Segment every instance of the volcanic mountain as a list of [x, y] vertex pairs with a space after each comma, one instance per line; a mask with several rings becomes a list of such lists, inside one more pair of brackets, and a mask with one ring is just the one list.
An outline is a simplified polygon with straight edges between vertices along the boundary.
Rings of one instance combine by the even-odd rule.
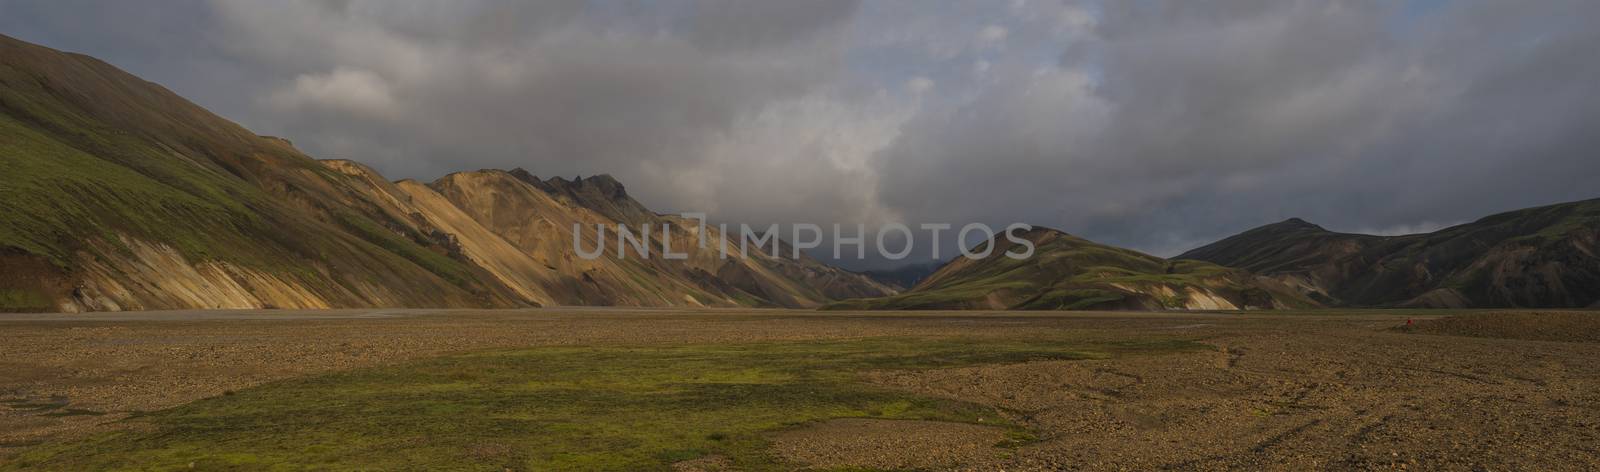
[[1116, 310], [1309, 308], [1319, 306], [1284, 284], [1243, 271], [1194, 260], [1171, 261], [1135, 251], [1099, 244], [1053, 229], [1037, 227], [1019, 235], [1036, 246], [1031, 258], [1015, 259], [1001, 255], [1008, 252], [1021, 253], [1025, 250], [1002, 235], [984, 244], [995, 244], [992, 256], [975, 260], [957, 256], [905, 293], [887, 297], [841, 301], [827, 307], [833, 309], [1021, 309]]
[[1177, 256], [1248, 270], [1277, 280], [1329, 305], [1346, 306], [1474, 307], [1600, 307], [1600, 200], [1588, 200], [1506, 212], [1431, 233], [1396, 236], [1380, 236], [1339, 233], [1296, 219], [1259, 227]]
[[[0, 311], [68, 311], [202, 308], [495, 307], [566, 305], [812, 307], [844, 297], [889, 295], [894, 290], [866, 277], [803, 258], [797, 260], [764, 253], [724, 259], [688, 243], [699, 239], [698, 224], [655, 214], [628, 196], [622, 184], [607, 176], [540, 179], [525, 171], [486, 170], [451, 174], [433, 182], [393, 181], [354, 161], [312, 159], [283, 139], [259, 136], [164, 89], [91, 57], [60, 52], [0, 35], [0, 307]], [[573, 223], [590, 227], [584, 247], [593, 248], [593, 225], [618, 225], [652, 225], [651, 248], [667, 237], [688, 254], [687, 260], [601, 257], [592, 261], [577, 257], [571, 241]], [[708, 229], [712, 242], [725, 236]]]

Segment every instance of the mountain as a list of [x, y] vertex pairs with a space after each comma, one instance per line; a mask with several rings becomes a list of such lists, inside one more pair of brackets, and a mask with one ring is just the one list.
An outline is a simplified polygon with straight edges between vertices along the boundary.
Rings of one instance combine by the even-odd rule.
[[921, 281], [937, 271], [945, 262], [931, 261], [931, 262], [911, 264], [893, 269], [863, 271], [864, 274], [883, 284], [903, 290], [916, 286]]
[[91, 57], [61, 52], [0, 35], [0, 307], [0, 311], [68, 311], [206, 308], [503, 307], [561, 305], [690, 306], [816, 306], [845, 296], [883, 296], [894, 291], [866, 277], [806, 259], [775, 258], [763, 253], [749, 259], [712, 257], [707, 250], [691, 249], [689, 261], [578, 258], [571, 246], [571, 223], [609, 225], [653, 225], [652, 247], [659, 248], [665, 223], [676, 248], [699, 237], [695, 225], [651, 213], [610, 176], [539, 180], [524, 171], [478, 171], [453, 174], [431, 183], [389, 180], [356, 161], [318, 161], [295, 149], [288, 140], [257, 135], [164, 89]]
[[1177, 256], [1248, 270], [1281, 281], [1326, 304], [1338, 306], [1480, 307], [1600, 307], [1600, 245], [1600, 200], [1588, 200], [1501, 213], [1431, 233], [1396, 236], [1379, 236], [1339, 233], [1296, 219], [1259, 227]]
[[1241, 309], [1301, 308], [1318, 306], [1285, 285], [1238, 270], [1198, 261], [1170, 261], [1135, 251], [1099, 244], [1056, 230], [1038, 227], [1019, 235], [1036, 246], [1031, 258], [1019, 260], [1002, 255], [1008, 252], [1024, 250], [1002, 235], [984, 244], [995, 244], [991, 257], [979, 259], [954, 258], [907, 292], [887, 297], [841, 301], [827, 306], [833, 309], [1046, 309], [1091, 310]]

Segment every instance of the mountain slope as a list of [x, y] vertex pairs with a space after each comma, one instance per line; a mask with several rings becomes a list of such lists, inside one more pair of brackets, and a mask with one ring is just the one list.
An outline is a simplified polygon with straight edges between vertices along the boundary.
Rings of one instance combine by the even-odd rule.
[[328, 180], [322, 167], [280, 140], [260, 137], [167, 91], [86, 56], [66, 54], [0, 36], [0, 168], [0, 260], [7, 270], [0, 287], [0, 308], [18, 310], [147, 309], [164, 308], [280, 306], [284, 307], [454, 305], [478, 304], [482, 299], [468, 285], [447, 277], [461, 266], [442, 262], [432, 270], [388, 249], [386, 235], [369, 238], [339, 229], [344, 223], [373, 224], [360, 214], [335, 219], [339, 208], [329, 204], [339, 184]]
[[1281, 284], [1257, 278], [1246, 272], [1197, 261], [1169, 261], [1143, 253], [1094, 243], [1053, 229], [1037, 228], [1020, 235], [1035, 244], [1034, 256], [1020, 261], [1002, 255], [1018, 245], [1000, 236], [991, 242], [996, 248], [990, 257], [974, 260], [958, 256], [904, 294], [884, 298], [842, 301], [829, 308], [888, 309], [1236, 309], [1312, 307], [1316, 305]]
[[[638, 285], [631, 291], [660, 299], [656, 304], [685, 302], [709, 305], [815, 306], [836, 299], [863, 296], [884, 296], [895, 291], [866, 277], [822, 264], [802, 254], [800, 258], [774, 257], [763, 250], [747, 258], [719, 256], [720, 241], [726, 239], [730, 248], [739, 245], [736, 236], [722, 235], [715, 226], [707, 225], [706, 246], [700, 248], [699, 221], [655, 214], [628, 196], [622, 184], [605, 175], [567, 181], [561, 178], [542, 181], [519, 169], [508, 172], [490, 170], [452, 174], [430, 184], [484, 225], [517, 245], [543, 263], [569, 273], [582, 272], [591, 286]], [[651, 250], [658, 251], [666, 241], [675, 251], [683, 253], [683, 259], [668, 259], [656, 252], [649, 258], [613, 258], [617, 223], [627, 225], [634, 234], [649, 226]], [[571, 245], [573, 224], [581, 225], [585, 248], [594, 248], [594, 224], [607, 226], [608, 255], [588, 262], [577, 256]]]
[[864, 272], [868, 276], [886, 285], [903, 290], [913, 287], [939, 269], [945, 263], [936, 261], [912, 264], [899, 267], [894, 269], [872, 270]]
[[[560, 282], [569, 304], [634, 305], [691, 305], [736, 306], [738, 297], [695, 282], [712, 276], [681, 261], [661, 259], [659, 252], [649, 259], [614, 257], [616, 220], [569, 200], [565, 201], [506, 172], [488, 170], [451, 174], [433, 182], [431, 186], [466, 212], [469, 216], [541, 265], [563, 275]], [[578, 256], [572, 242], [574, 225], [580, 225], [584, 248], [605, 244], [609, 254], [589, 261]], [[627, 225], [636, 233], [642, 224], [655, 223], [655, 215], [638, 206], [644, 213], [637, 215], [640, 222]], [[609, 228], [605, 242], [595, 241], [596, 224]], [[686, 236], [679, 236], [674, 243], [674, 249], [683, 247]], [[650, 244], [652, 250], [659, 251], [659, 243]], [[660, 224], [651, 224], [659, 232]]]
[[1329, 304], [1349, 306], [1492, 307], [1587, 307], [1600, 303], [1600, 245], [1600, 200], [1587, 200], [1502, 213], [1431, 233], [1389, 237], [1336, 233], [1296, 220], [1260, 227], [1180, 255], [1180, 259], [1193, 259], [1250, 270], [1279, 280]]
[[[620, 183], [608, 177], [542, 181], [539, 187], [498, 171], [460, 175], [497, 175], [494, 185], [466, 185], [466, 177], [448, 177], [432, 184], [389, 181], [371, 169], [351, 161], [316, 161], [283, 139], [259, 136], [164, 89], [87, 56], [65, 53], [0, 36], [0, 207], [0, 311], [66, 311], [207, 308], [454, 307], [516, 307], [561, 304], [653, 306], [687, 305], [816, 306], [841, 293], [887, 294], [890, 290], [862, 277], [810, 261], [760, 262], [734, 270], [711, 266], [682, 267], [619, 261], [574, 262], [568, 223], [659, 223], [664, 220], [627, 196]], [[562, 231], [518, 229], [516, 218], [536, 218]]]

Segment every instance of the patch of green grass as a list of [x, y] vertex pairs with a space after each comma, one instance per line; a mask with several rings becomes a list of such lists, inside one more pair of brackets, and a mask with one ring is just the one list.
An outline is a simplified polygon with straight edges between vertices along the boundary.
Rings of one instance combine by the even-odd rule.
[[8, 406], [16, 410], [31, 411], [45, 411], [58, 410], [67, 406], [67, 403], [57, 402], [37, 402], [15, 401], [8, 401]]
[[1102, 304], [1120, 302], [1126, 298], [1122, 293], [1097, 289], [1054, 289], [1021, 307], [1025, 309], [1057, 309], [1074, 310], [1089, 309]]
[[1008, 431], [1003, 439], [994, 445], [993, 447], [1013, 449], [1039, 440], [1038, 436], [1031, 432], [1024, 430], [1017, 429]]
[[72, 408], [66, 408], [46, 413], [41, 416], [52, 417], [87, 416], [102, 416], [106, 414], [100, 411]]
[[31, 290], [7, 288], [0, 288], [0, 312], [19, 311], [26, 312], [47, 310], [54, 306], [54, 302], [44, 294]]
[[344, 212], [334, 215], [338, 222], [357, 236], [405, 259], [455, 285], [466, 285], [472, 277], [468, 268], [459, 261], [429, 250], [414, 241], [419, 238], [406, 239], [391, 230], [383, 228], [379, 224], [364, 216]]
[[[231, 233], [232, 225], [250, 225], [253, 215], [221, 204], [229, 199], [210, 198], [184, 193], [146, 176], [89, 155], [70, 145], [28, 128], [9, 116], [0, 115], [0, 162], [6, 170], [0, 188], [0, 243], [49, 257], [59, 266], [65, 266], [73, 251], [80, 249], [74, 242], [97, 238], [110, 242], [120, 233], [130, 233], [168, 242], [181, 251], [193, 256], [222, 252], [210, 250], [224, 245], [215, 235]], [[211, 226], [195, 229], [200, 223]]]
[[39, 414], [45, 417], [92, 416], [101, 416], [106, 413], [99, 411], [75, 408], [69, 408], [69, 403], [64, 399], [59, 398], [48, 401], [32, 401], [25, 399], [12, 399], [0, 400], [9, 409]]
[[[862, 371], [936, 368], [1045, 359], [1103, 358], [1120, 354], [1205, 349], [1185, 340], [1091, 344], [1051, 340], [1029, 341], [954, 339], [881, 338], [864, 340], [657, 347], [561, 347], [466, 354], [282, 382], [208, 399], [139, 418], [150, 427], [103, 435], [80, 442], [28, 451], [2, 469], [100, 470], [197, 468], [243, 470], [306, 468], [337, 470], [669, 470], [674, 462], [711, 455], [726, 456], [739, 471], [792, 469], [769, 454], [765, 432], [830, 418], [859, 417], [935, 420], [1007, 425], [994, 409], [974, 404], [917, 396], [861, 382]], [[1032, 436], [1018, 429], [1007, 442], [1025, 441]]]
[[[370, 229], [341, 227], [329, 212], [354, 195], [339, 180], [347, 179], [279, 142], [264, 139], [161, 89], [97, 61], [4, 41], [6, 60], [0, 62], [0, 254], [15, 253], [41, 258], [50, 265], [0, 279], [0, 289], [34, 292], [0, 294], [0, 311], [50, 311], [90, 258], [105, 260], [132, 255], [123, 238], [168, 246], [190, 263], [223, 262], [280, 276], [338, 304], [364, 298], [369, 286], [411, 288], [399, 302], [407, 304], [451, 304], [453, 292], [436, 296], [440, 288], [425, 271], [474, 292], [474, 276], [463, 264], [399, 237]], [[58, 284], [41, 287], [29, 279], [43, 276]]]

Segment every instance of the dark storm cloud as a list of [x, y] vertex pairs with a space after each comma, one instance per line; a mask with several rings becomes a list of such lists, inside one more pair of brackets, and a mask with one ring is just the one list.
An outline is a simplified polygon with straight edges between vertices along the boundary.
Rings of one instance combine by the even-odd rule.
[[0, 33], [105, 58], [263, 133], [285, 135], [315, 156], [365, 160], [393, 177], [430, 178], [461, 169], [524, 167], [543, 175], [613, 173], [653, 209], [706, 211], [728, 222], [986, 222], [999, 225], [1020, 221], [1064, 229], [1103, 242], [1169, 254], [1263, 223], [1297, 215], [1339, 230], [1394, 232], [1432, 228], [1514, 208], [1595, 196], [1600, 94], [1600, 2], [1561, 0], [1533, 2], [1225, 1], [1056, 2], [808, 1], [332, 1], [264, 2], [223, 0], [150, 5], [116, 2], [0, 0]]
[[693, 4], [687, 24], [688, 37], [697, 46], [711, 50], [755, 50], [805, 40], [816, 34], [843, 25], [858, 9], [858, 0], [779, 1], [757, 2], [734, 0], [700, 0]]
[[[1594, 24], [1600, 9], [1596, 2], [1468, 3], [1443, 5], [1421, 18], [1408, 18], [1404, 5], [1388, 2], [1178, 2], [1107, 2], [1091, 34], [1064, 50], [1059, 68], [1013, 70], [999, 86], [973, 100], [913, 121], [882, 161], [884, 199], [908, 217], [1029, 221], [1052, 225], [1095, 239], [1169, 254], [1239, 230], [1291, 216], [1303, 216], [1338, 229], [1386, 231], [1437, 226], [1518, 207], [1600, 196], [1592, 181], [1600, 172], [1592, 129], [1600, 107], [1600, 61], [1591, 53], [1600, 43]], [[938, 196], [937, 188], [979, 189], [957, 196]]]
[[[702, 141], [769, 102], [803, 93], [828, 78], [839, 45], [804, 36], [797, 25], [786, 42], [770, 44], [762, 57], [727, 53], [696, 40], [699, 31], [719, 28], [717, 21], [698, 21], [687, 31], [659, 31], [651, 18], [596, 16], [556, 3], [533, 8], [486, 4], [429, 4], [412, 11], [382, 3], [370, 12], [355, 4], [332, 16], [320, 9], [250, 2], [218, 4], [221, 20], [217, 35], [238, 46], [235, 55], [295, 72], [292, 78], [263, 100], [268, 126], [280, 127], [326, 153], [363, 154], [380, 149], [379, 167], [403, 175], [435, 174], [474, 165], [481, 167], [527, 166], [546, 173], [602, 172], [635, 173], [640, 161], [668, 167], [694, 160]], [[777, 23], [757, 10], [729, 20]], [[803, 28], [826, 29], [827, 23], [815, 22]], [[734, 34], [728, 41], [749, 41]], [[549, 23], [552, 16], [568, 20]]]
[[[838, 75], [855, 1], [791, 2], [448, 2], [342, 1], [265, 2], [221, 0], [187, 5], [171, 16], [115, 13], [122, 10], [166, 13], [165, 8], [129, 7], [124, 2], [6, 3], [0, 26], [24, 38], [100, 56], [168, 86], [260, 132], [286, 136], [317, 157], [366, 160], [392, 177], [430, 178], [461, 169], [524, 167], [543, 175], [613, 173], [658, 208], [700, 209], [712, 195], [683, 198], [713, 184], [747, 196], [761, 190], [742, 186], [743, 179], [706, 169], [762, 167], [762, 155], [732, 162], [709, 162], [708, 155], [731, 139], [730, 134], [775, 103], [800, 99], [825, 87]], [[822, 169], [829, 183], [862, 178]], [[151, 63], [151, 51], [160, 51], [173, 60]]]

